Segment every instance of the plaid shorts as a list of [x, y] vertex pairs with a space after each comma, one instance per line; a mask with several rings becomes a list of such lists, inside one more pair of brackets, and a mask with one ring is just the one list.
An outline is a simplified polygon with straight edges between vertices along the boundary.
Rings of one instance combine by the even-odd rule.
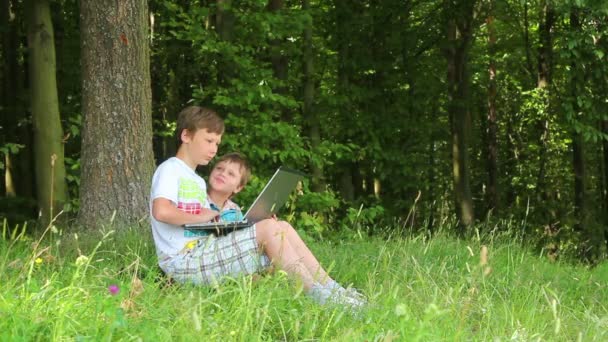
[[270, 261], [267, 256], [263, 254], [257, 243], [255, 225], [231, 233], [227, 235], [219, 237], [211, 235], [200, 239], [194, 247], [183, 254], [177, 255], [161, 263], [161, 267], [168, 276], [181, 283], [208, 284], [215, 284], [222, 281], [223, 277], [235, 277], [255, 273], [267, 269], [270, 265]]

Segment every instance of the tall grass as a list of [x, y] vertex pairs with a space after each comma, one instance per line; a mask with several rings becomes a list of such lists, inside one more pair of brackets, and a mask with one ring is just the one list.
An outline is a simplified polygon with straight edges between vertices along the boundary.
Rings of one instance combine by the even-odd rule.
[[[486, 236], [464, 241], [440, 233], [431, 238], [423, 236], [384, 239], [366, 238], [359, 234], [340, 239], [310, 243], [314, 252], [337, 280], [356, 287], [369, 296], [369, 307], [355, 314], [338, 307], [325, 307], [317, 305], [304, 295], [299, 287], [280, 272], [270, 275], [229, 279], [217, 288], [170, 284], [159, 274], [149, 229], [109, 227], [98, 233], [51, 232], [37, 245], [37, 239], [21, 234], [7, 234], [5, 225], [0, 247], [0, 340], [223, 340], [284, 340], [291, 341], [322, 340], [355, 341], [471, 341], [603, 341], [608, 340], [608, 265], [604, 263], [592, 269], [577, 265], [550, 261], [506, 237]], [[114, 294], [108, 288], [116, 285], [119, 291]]]

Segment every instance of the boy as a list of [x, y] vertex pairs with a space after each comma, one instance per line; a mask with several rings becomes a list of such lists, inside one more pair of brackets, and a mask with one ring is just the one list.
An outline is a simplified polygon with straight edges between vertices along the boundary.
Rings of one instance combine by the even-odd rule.
[[[332, 279], [323, 268], [292, 226], [287, 221], [280, 221], [273, 219], [262, 221], [273, 234], [283, 239], [283, 253], [292, 253], [296, 255], [295, 260], [300, 261], [299, 269], [294, 272], [302, 279], [305, 288], [312, 297], [322, 303], [330, 301], [356, 306], [364, 305], [363, 296], [353, 289], [345, 289]], [[221, 221], [233, 221], [242, 220], [243, 216], [239, 206], [231, 200], [232, 196], [240, 192], [248, 182], [251, 174], [250, 168], [245, 158], [237, 153], [229, 153], [219, 158], [209, 175], [208, 199], [211, 209], [219, 212]], [[258, 242], [264, 247], [266, 242], [258, 237]], [[306, 284], [306, 278], [312, 278], [312, 284]], [[260, 232], [256, 236], [264, 234]]]
[[[161, 164], [153, 176], [150, 205], [152, 230], [161, 269], [175, 281], [202, 284], [215, 283], [223, 277], [254, 273], [269, 267], [271, 262], [281, 267], [290, 274], [300, 278], [306, 291], [321, 303], [329, 302], [340, 303], [355, 307], [364, 304], [361, 300], [345, 295], [347, 291], [333, 283], [325, 281], [325, 286], [315, 282], [311, 269], [319, 269], [320, 276], [324, 274], [316, 259], [303, 258], [296, 252], [303, 247], [292, 242], [291, 235], [296, 234], [275, 220], [267, 219], [247, 228], [219, 237], [203, 231], [189, 231], [182, 228], [182, 224], [207, 222], [217, 218], [219, 212], [210, 209], [205, 181], [194, 172], [198, 165], [207, 165], [216, 154], [224, 129], [224, 122], [213, 110], [190, 105], [179, 113], [176, 133], [180, 144], [176, 155]], [[217, 184], [220, 190], [229, 179], [229, 173], [222, 173]], [[239, 192], [244, 185], [239, 182], [232, 192]]]

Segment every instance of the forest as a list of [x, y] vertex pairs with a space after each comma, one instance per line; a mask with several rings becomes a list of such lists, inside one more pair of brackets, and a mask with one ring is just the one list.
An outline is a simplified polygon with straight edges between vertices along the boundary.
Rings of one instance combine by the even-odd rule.
[[607, 258], [608, 241], [608, 2], [585, 0], [383, 0], [192, 0], [101, 0], [2, 0], [0, 11], [0, 171], [0, 215], [9, 226], [35, 220], [41, 228], [50, 225], [81, 225], [96, 230], [97, 223], [109, 220], [148, 228], [150, 182], [155, 166], [176, 153], [175, 122], [178, 111], [192, 103], [217, 109], [228, 126], [218, 154], [238, 151], [249, 157], [255, 177], [237, 200], [249, 204], [278, 165], [286, 165], [308, 173], [301, 193], [293, 198], [283, 214], [300, 229], [318, 237], [344, 228], [370, 235], [393, 234], [432, 234], [441, 230], [465, 237], [480, 231], [502, 231], [521, 236], [553, 257], [572, 256], [592, 264]]

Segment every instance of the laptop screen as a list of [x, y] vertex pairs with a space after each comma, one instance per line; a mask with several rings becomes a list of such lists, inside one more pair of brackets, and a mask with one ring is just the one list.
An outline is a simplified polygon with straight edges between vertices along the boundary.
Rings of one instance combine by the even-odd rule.
[[305, 175], [301, 172], [284, 167], [280, 167], [268, 182], [251, 206], [245, 215], [247, 222], [254, 223], [267, 218], [274, 214], [282, 207], [289, 197], [289, 196], [296, 187], [298, 182], [303, 179]]

